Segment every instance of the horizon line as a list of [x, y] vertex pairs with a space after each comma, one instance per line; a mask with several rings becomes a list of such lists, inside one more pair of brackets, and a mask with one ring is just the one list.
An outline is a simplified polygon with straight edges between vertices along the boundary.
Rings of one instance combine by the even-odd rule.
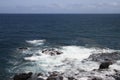
[[1, 14], [120, 14], [120, 13], [0, 13]]

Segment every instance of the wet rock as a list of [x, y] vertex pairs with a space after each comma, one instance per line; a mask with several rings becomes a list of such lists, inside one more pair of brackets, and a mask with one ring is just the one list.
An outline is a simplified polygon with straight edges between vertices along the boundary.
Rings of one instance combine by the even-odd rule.
[[26, 80], [30, 78], [31, 78], [31, 77], [33, 73], [31, 72], [27, 73], [16, 74], [13, 78], [13, 80]]
[[61, 76], [50, 76], [46, 79], [49, 80], [63, 80], [63, 77]]
[[73, 77], [68, 77], [68, 80], [78, 80]]
[[42, 73], [38, 73], [37, 76], [43, 76], [43, 74]]
[[42, 78], [37, 78], [37, 80], [45, 80]]
[[94, 54], [90, 55], [88, 59], [87, 60], [95, 61], [98, 62], [109, 61], [110, 60], [115, 61], [120, 59], [120, 52], [114, 52], [112, 53], [104, 53]]
[[46, 80], [48, 76], [46, 74], [42, 73], [37, 73], [37, 80]]
[[59, 55], [63, 53], [59, 51], [52, 48], [50, 49], [46, 49], [42, 50], [42, 53], [47, 54], [52, 56], [57, 55]]
[[29, 48], [25, 47], [21, 47], [17, 49], [21, 50], [27, 50]]
[[95, 77], [90, 80], [102, 80], [104, 79], [97, 77]]
[[99, 67], [99, 69], [108, 69], [110, 67], [108, 66], [112, 64], [112, 62], [110, 61], [106, 61], [108, 62], [102, 62]]
[[56, 72], [54, 72], [46, 79], [49, 80], [63, 80], [63, 76]]
[[115, 80], [120, 80], [120, 71], [116, 70], [114, 71], [117, 72], [113, 75], [111, 76], [115, 78]]

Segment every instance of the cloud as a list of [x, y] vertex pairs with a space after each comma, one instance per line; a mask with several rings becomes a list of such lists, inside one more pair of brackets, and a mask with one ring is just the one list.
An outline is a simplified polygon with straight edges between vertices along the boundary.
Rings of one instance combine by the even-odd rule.
[[3, 1], [4, 2], [0, 1], [0, 12], [4, 12], [2, 11], [9, 12], [29, 12], [27, 13], [32, 12], [36, 12], [40, 13], [42, 12], [44, 13], [49, 12], [47, 13], [51, 12], [49, 13], [60, 12], [62, 13], [67, 12], [75, 13], [79, 13], [83, 12], [81, 13], [100, 12], [120, 12], [120, 8], [119, 10], [120, 5], [120, 1], [116, 0], [91, 0], [93, 1], [89, 0], [78, 0], [72, 1], [64, 0], [66, 1], [62, 0], [52, 0], [54, 1], [46, 0], [42, 1], [42, 0], [41, 1], [37, 0], [33, 1], [35, 0], [25, 0], [24, 2], [12, 0], [12, 2], [8, 2], [10, 1], [8, 0], [5, 1], [7, 2]]
[[107, 3], [100, 3], [95, 6], [100, 7], [104, 7], [105, 9], [105, 7], [116, 8], [114, 7], [119, 8], [120, 7], [120, 3], [114, 2], [109, 2]]

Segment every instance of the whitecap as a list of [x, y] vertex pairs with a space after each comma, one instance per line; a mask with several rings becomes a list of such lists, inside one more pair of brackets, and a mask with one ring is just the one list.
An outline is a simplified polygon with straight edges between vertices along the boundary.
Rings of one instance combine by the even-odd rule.
[[46, 40], [27, 40], [26, 42], [30, 44], [32, 44], [36, 46], [43, 45], [45, 41]]

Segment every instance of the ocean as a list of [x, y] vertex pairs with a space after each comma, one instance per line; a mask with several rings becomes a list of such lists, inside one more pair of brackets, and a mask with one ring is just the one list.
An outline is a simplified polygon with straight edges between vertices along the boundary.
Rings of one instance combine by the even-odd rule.
[[[67, 59], [74, 62], [70, 64], [73, 64], [77, 66], [78, 66], [78, 62], [82, 61], [82, 60], [87, 58], [93, 53], [102, 52], [106, 52], [119, 51], [120, 49], [120, 14], [0, 14], [0, 80], [7, 80], [16, 73], [27, 72], [31, 71], [36, 73], [38, 72], [42, 72], [46, 73], [50, 71], [64, 71], [67, 69], [71, 68], [71, 65], [66, 65], [66, 64], [62, 62], [66, 59]], [[64, 53], [63, 55], [55, 56], [43, 55], [40, 51], [47, 48], [54, 48], [59, 50], [63, 52]], [[84, 64], [84, 66], [79, 65], [80, 68], [89, 70], [92, 69], [96, 68], [96, 64], [92, 63], [88, 64], [93, 68], [89, 68], [87, 64]], [[27, 48], [25, 47], [29, 48], [26, 50], [19, 50], [19, 48]], [[63, 65], [65, 66], [60, 66]], [[55, 67], [58, 66], [60, 67]]]

